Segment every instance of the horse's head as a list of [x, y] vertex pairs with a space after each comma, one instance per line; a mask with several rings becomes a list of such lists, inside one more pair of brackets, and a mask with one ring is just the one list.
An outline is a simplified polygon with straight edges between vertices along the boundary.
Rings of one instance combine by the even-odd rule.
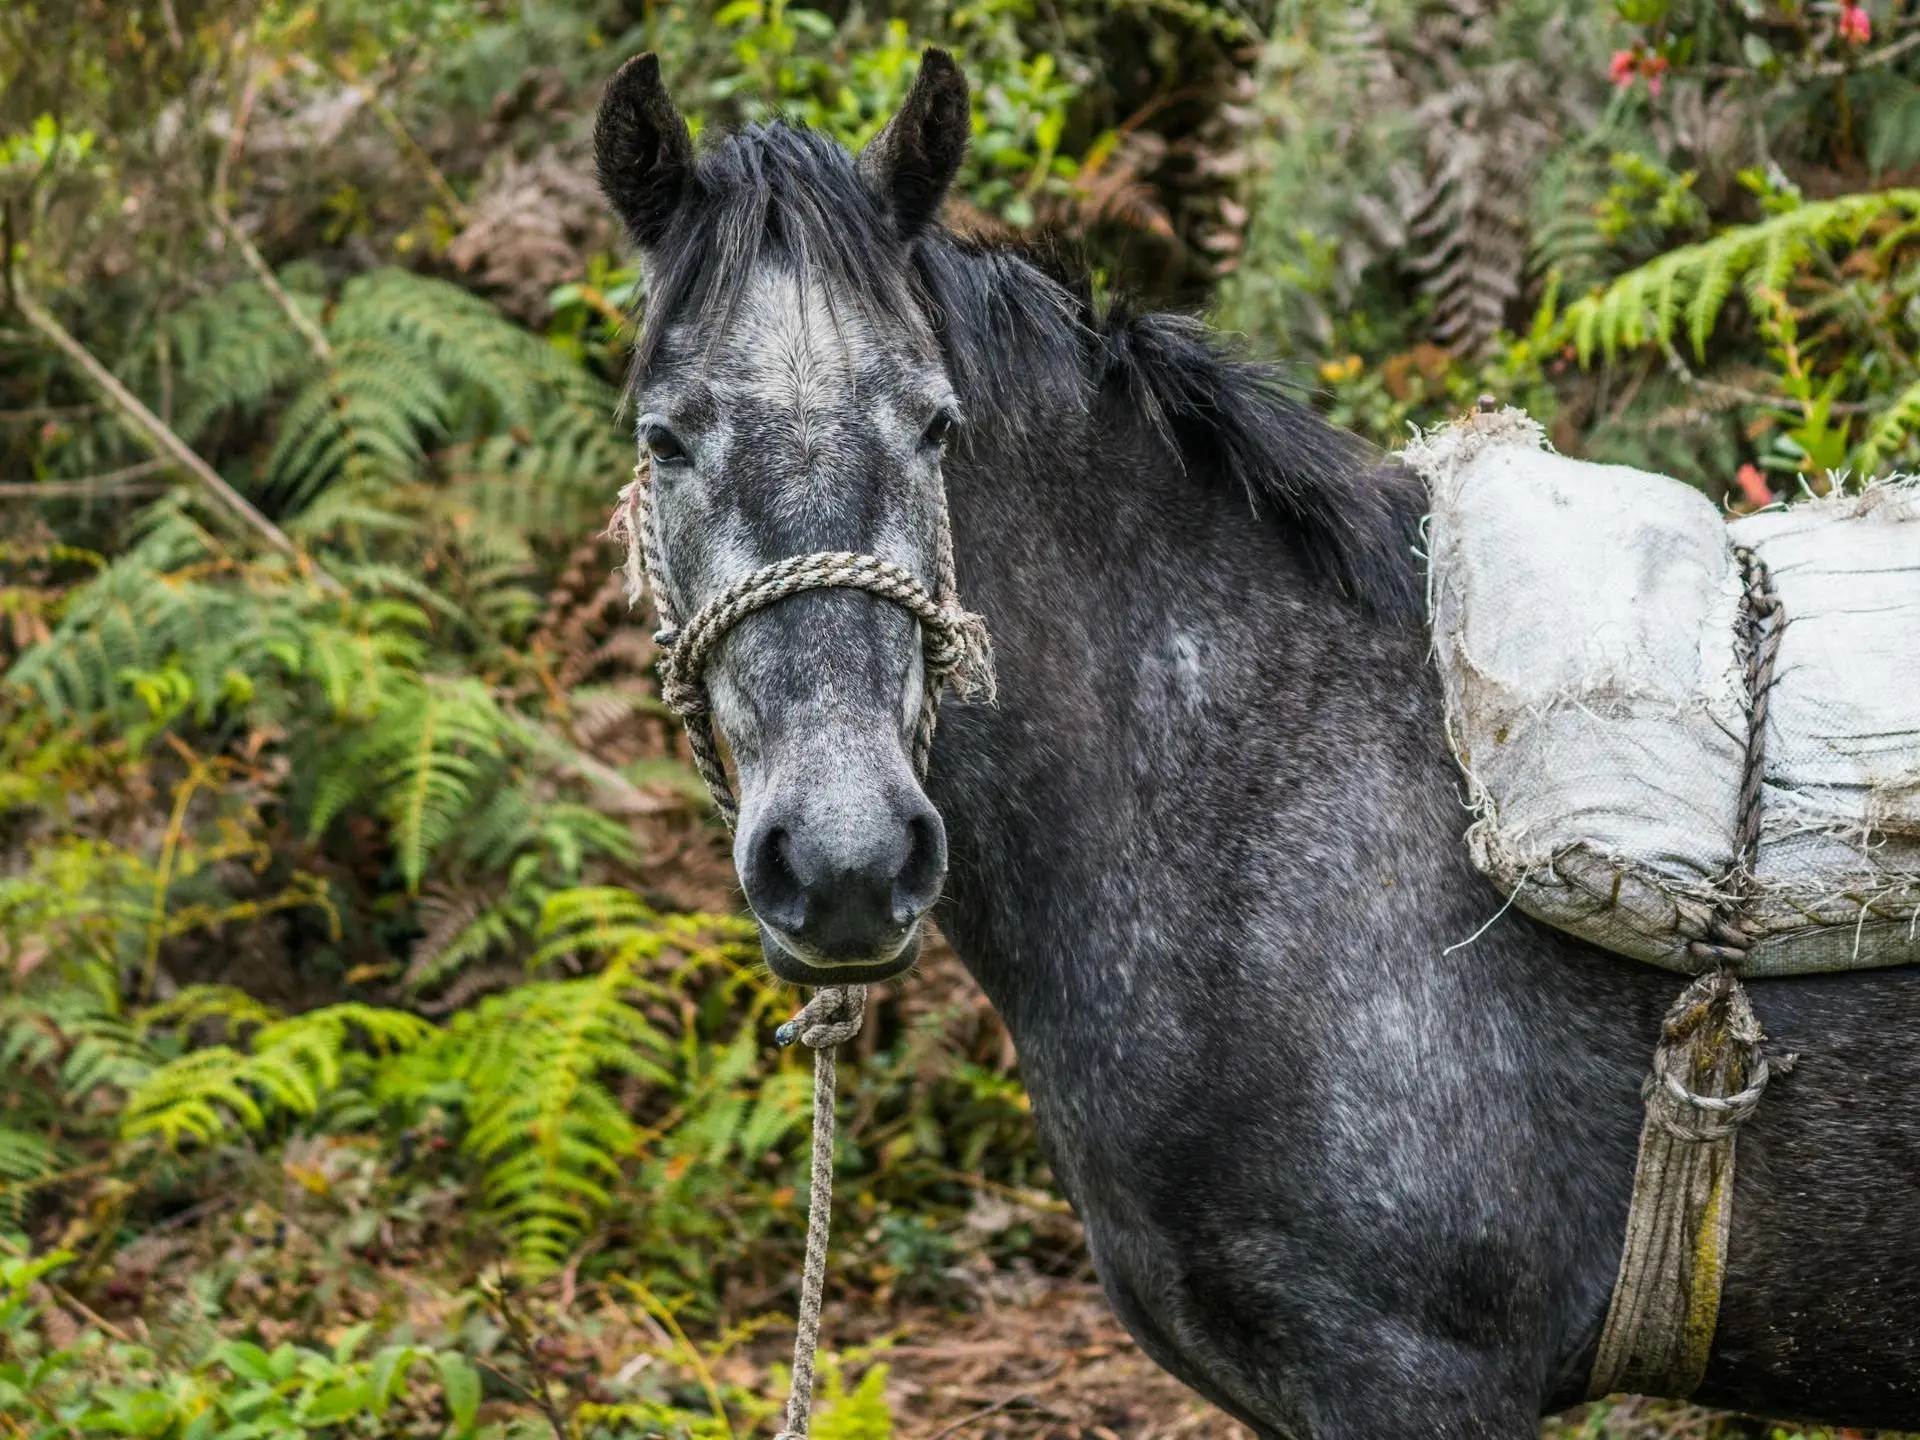
[[[894, 561], [934, 591], [942, 507], [942, 452], [958, 416], [955, 395], [915, 285], [911, 246], [933, 218], [963, 156], [969, 130], [966, 82], [947, 54], [929, 50], [904, 106], [856, 159], [827, 138], [778, 125], [731, 136], [698, 158], [651, 55], [629, 62], [611, 82], [599, 112], [595, 142], [601, 185], [644, 258], [649, 295], [632, 380], [639, 440], [650, 454], [655, 583], [683, 620], [753, 572], [787, 557], [837, 550]], [[703, 666], [713, 717], [736, 761], [741, 795], [734, 856], [773, 971], [800, 984], [846, 984], [884, 979], [911, 966], [946, 869], [945, 829], [915, 776], [911, 753], [922, 701], [923, 653], [915, 619], [900, 606], [859, 589], [827, 588], [789, 596], [731, 624]]]

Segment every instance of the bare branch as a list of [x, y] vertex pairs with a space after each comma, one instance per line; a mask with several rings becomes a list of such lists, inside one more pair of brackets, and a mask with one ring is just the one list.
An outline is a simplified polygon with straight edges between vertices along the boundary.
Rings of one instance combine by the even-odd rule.
[[20, 482], [0, 483], [0, 497], [43, 498], [66, 495], [91, 495], [109, 492], [125, 493], [166, 488], [158, 485], [144, 486], [138, 483], [148, 477], [176, 467], [170, 459], [154, 459], [112, 471], [66, 481]]
[[245, 135], [262, 82], [275, 67], [252, 66], [235, 107], [229, 139], [218, 160], [208, 207], [221, 234], [234, 245], [257, 279], [322, 364], [331, 362], [331, 346], [325, 335], [282, 286], [266, 261], [232, 216], [230, 208], [229, 178], [233, 162], [243, 150]]
[[132, 393], [63, 326], [16, 282], [14, 301], [31, 327], [68, 357], [124, 416], [157, 452], [188, 471], [236, 515], [332, 593], [343, 593], [343, 588], [320, 565], [298, 549], [288, 536], [230, 485]]

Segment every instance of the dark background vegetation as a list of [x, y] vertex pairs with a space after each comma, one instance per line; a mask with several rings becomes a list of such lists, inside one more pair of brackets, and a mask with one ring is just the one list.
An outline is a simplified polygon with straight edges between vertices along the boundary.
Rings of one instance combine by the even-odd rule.
[[[1562, 450], [1676, 473], [1737, 508], [1913, 463], [1920, 397], [1920, 38], [1908, 0], [1554, 3], [1537, 0], [912, 0], [806, 8], [776, 0], [11, 0], [0, 17], [0, 1137], [0, 1436], [735, 1435], [773, 1424], [801, 1231], [806, 1075], [767, 1041], [792, 1004], [759, 967], [713, 818], [656, 698], [646, 617], [627, 613], [600, 530], [633, 456], [614, 410], [629, 312], [644, 299], [591, 184], [585, 138], [600, 85], [626, 55], [657, 48], [682, 105], [703, 128], [787, 114], [859, 144], [902, 97], [925, 42], [955, 48], [975, 84], [975, 146], [948, 219], [972, 231], [1056, 234], [1086, 254], [1099, 290], [1212, 313], [1340, 420], [1387, 446], [1492, 392], [1539, 415]], [[1236, 1429], [1147, 1367], [1099, 1306], [1074, 1221], [1048, 1187], [1007, 1037], [950, 956], [882, 995], [847, 1081], [820, 1440], [1042, 1434], [1131, 1440]], [[1553, 1422], [1559, 1436], [1769, 1435], [1768, 1425], [1626, 1401]]]

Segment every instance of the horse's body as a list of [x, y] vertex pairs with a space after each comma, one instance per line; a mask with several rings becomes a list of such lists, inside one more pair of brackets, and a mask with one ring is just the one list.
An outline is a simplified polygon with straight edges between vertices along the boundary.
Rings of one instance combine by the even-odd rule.
[[[654, 308], [637, 366], [643, 435], [673, 479], [659, 497], [668, 584], [683, 612], [769, 558], [838, 547], [927, 566], [927, 475], [947, 486], [962, 595], [990, 621], [999, 664], [998, 704], [948, 707], [924, 790], [944, 824], [949, 874], [936, 916], [1011, 1028], [1042, 1134], [1117, 1312], [1154, 1358], [1268, 1436], [1533, 1436], [1541, 1413], [1581, 1399], [1619, 1259], [1641, 1112], [1638, 1090], [1676, 977], [1578, 945], [1508, 910], [1465, 860], [1460, 779], [1446, 750], [1419, 597], [1417, 488], [1173, 318], [1101, 316], [1019, 256], [954, 240], [930, 220], [953, 167], [951, 72], [929, 65], [902, 115], [854, 170], [836, 146], [776, 128], [735, 137], [697, 163], [652, 73], [622, 72], [602, 111], [602, 176], [652, 265]], [[1881, 1426], [1920, 1421], [1920, 978], [1898, 971], [1752, 985], [1773, 1049], [1801, 1055], [1742, 1133], [1728, 1276], [1704, 1399], [1755, 1411]], [[909, 622], [871, 595], [835, 591], [794, 597], [740, 625], [711, 663], [715, 712], [741, 766], [741, 871], [779, 973], [815, 984], [910, 964], [933, 833], [904, 757], [919, 673]], [[807, 918], [848, 874], [902, 875], [861, 941], [844, 905], [817, 935]], [[961, 417], [944, 462], [913, 437], [933, 412]]]

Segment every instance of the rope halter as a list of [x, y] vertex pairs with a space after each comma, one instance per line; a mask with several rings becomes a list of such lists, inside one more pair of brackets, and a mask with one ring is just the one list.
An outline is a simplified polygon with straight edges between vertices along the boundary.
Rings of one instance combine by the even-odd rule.
[[[676, 624], [666, 591], [652, 514], [649, 457], [643, 453], [629, 484], [622, 489], [607, 534], [626, 545], [625, 577], [629, 604], [637, 604], [652, 576], [655, 607], [663, 625], [657, 636], [662, 700], [685, 724], [697, 768], [730, 829], [739, 809], [721, 757], [704, 674], [708, 656], [727, 632], [743, 618], [792, 595], [823, 588], [861, 589], [907, 610], [919, 624], [924, 663], [922, 703], [915, 730], [913, 759], [917, 779], [925, 779], [942, 690], [949, 681], [967, 697], [994, 698], [993, 659], [984, 620], [959, 605], [945, 489], [940, 491], [937, 525], [936, 591], [932, 596], [912, 573], [891, 560], [848, 552], [824, 552], [791, 557], [756, 570], [705, 603], [683, 627]], [[786, 1423], [776, 1440], [807, 1440], [811, 1418], [814, 1366], [819, 1337], [831, 1203], [835, 1118], [836, 1048], [857, 1034], [864, 1018], [865, 986], [820, 988], [796, 1018], [780, 1028], [777, 1038], [782, 1046], [797, 1041], [814, 1051], [814, 1100], [806, 1241]]]
[[845, 552], [819, 552], [787, 558], [757, 569], [707, 601], [684, 626], [677, 624], [662, 578], [664, 573], [652, 513], [650, 458], [643, 453], [630, 482], [621, 491], [607, 534], [627, 547], [625, 572], [628, 603], [637, 604], [651, 577], [654, 603], [663, 626], [654, 636], [661, 650], [659, 669], [662, 702], [685, 723], [696, 766], [730, 829], [739, 809], [721, 757], [705, 676], [705, 665], [717, 643], [742, 619], [795, 594], [826, 588], [860, 589], [896, 604], [918, 621], [923, 653], [923, 696], [914, 736], [913, 760], [917, 779], [925, 779], [942, 690], [949, 681], [966, 697], [994, 698], [992, 651], [984, 620], [959, 605], [946, 496], [941, 488], [937, 520], [936, 591], [932, 595], [907, 568], [881, 557]]

